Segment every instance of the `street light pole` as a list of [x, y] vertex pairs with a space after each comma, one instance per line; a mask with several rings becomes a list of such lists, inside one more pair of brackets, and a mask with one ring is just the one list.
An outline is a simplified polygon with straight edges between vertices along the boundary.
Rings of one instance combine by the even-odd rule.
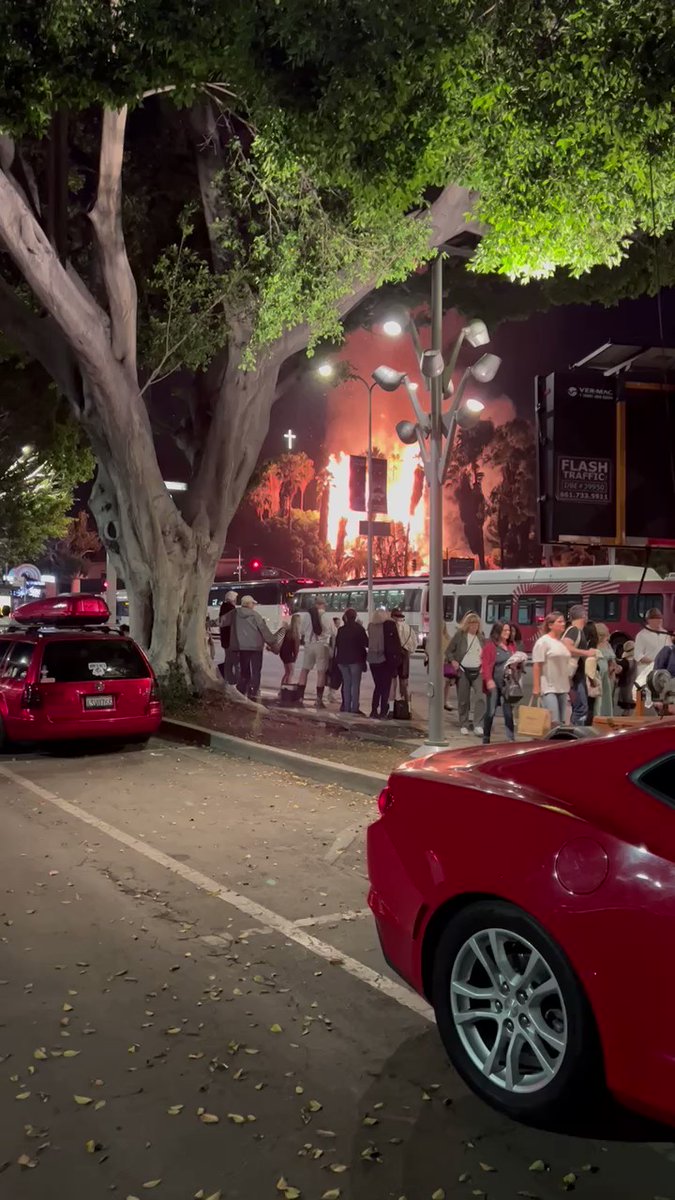
[[[446, 365], [442, 351], [442, 325], [443, 311], [441, 250], [433, 263], [431, 281], [432, 349], [422, 352], [420, 366], [430, 394], [430, 410], [427, 415], [422, 409], [415, 391], [406, 374], [382, 365], [373, 373], [376, 383], [389, 393], [405, 385], [416, 422], [400, 421], [396, 427], [397, 436], [406, 445], [418, 444], [429, 492], [429, 586], [428, 595], [429, 629], [427, 644], [429, 663], [429, 717], [427, 742], [414, 757], [428, 754], [445, 746], [443, 693], [444, 687], [443, 636], [443, 489], [457, 425], [464, 429], [474, 427], [485, 405], [477, 399], [462, 400], [469, 378], [485, 383], [493, 380], [501, 361], [495, 354], [485, 354], [465, 371], [457, 388], [453, 388], [452, 373], [458, 361], [461, 345], [466, 338], [473, 347], [484, 346], [490, 339], [484, 322], [476, 318], [461, 330]], [[410, 317], [402, 323], [391, 321], [391, 326], [415, 328]], [[443, 396], [453, 396], [448, 409], [443, 411]]]
[[[370, 383], [362, 376], [347, 369], [341, 372], [341, 381], [352, 380], [361, 384], [366, 388], [368, 395], [368, 431], [367, 454], [367, 489], [366, 506], [367, 528], [367, 600], [368, 622], [372, 621], [373, 615], [373, 516], [373, 486], [372, 482], [373, 472], [373, 415], [372, 402], [373, 392], [379, 381], [375, 379]], [[336, 374], [336, 368], [329, 362], [323, 362], [318, 369], [318, 375], [323, 379], [332, 379]]]
[[[430, 396], [431, 403], [429, 447], [429, 642], [428, 650], [429, 666], [429, 710], [428, 743], [439, 747], [448, 744], [444, 733], [443, 672], [443, 485], [440, 472], [443, 446], [442, 405], [443, 381], [442, 374], [434, 374], [431, 379]], [[442, 355], [442, 255], [440, 252], [432, 264], [431, 295], [431, 314], [432, 350]]]
[[368, 481], [367, 502], [367, 598], [368, 624], [373, 618], [373, 498], [372, 470], [373, 466], [372, 421], [372, 397], [375, 383], [367, 384], [365, 380], [361, 380], [368, 389], [368, 433], [367, 456], [367, 477]]

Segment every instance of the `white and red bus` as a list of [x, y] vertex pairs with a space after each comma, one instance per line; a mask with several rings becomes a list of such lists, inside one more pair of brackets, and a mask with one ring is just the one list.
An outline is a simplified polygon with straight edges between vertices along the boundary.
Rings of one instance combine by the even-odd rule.
[[622, 565], [552, 568], [545, 567], [514, 570], [479, 570], [471, 573], [464, 584], [456, 587], [444, 586], [445, 617], [449, 627], [454, 627], [469, 610], [479, 612], [486, 632], [496, 620], [508, 620], [519, 628], [525, 649], [530, 651], [546, 614], [554, 609], [566, 616], [572, 606], [582, 604], [589, 620], [604, 623], [609, 629], [614, 644], [634, 637], [643, 625], [647, 611], [653, 607], [662, 610], [666, 629], [675, 629], [675, 578], [661, 578], [655, 570]]
[[[525, 650], [531, 649], [546, 614], [555, 608], [566, 616], [572, 606], [582, 604], [590, 620], [607, 624], [614, 644], [634, 637], [643, 625], [646, 612], [654, 606], [662, 611], [666, 628], [675, 630], [675, 577], [663, 579], [653, 569], [617, 565], [473, 571], [464, 581], [444, 580], [444, 618], [451, 634], [469, 610], [479, 613], [486, 634], [496, 620], [508, 620], [519, 628]], [[376, 580], [374, 586], [374, 607], [402, 608], [407, 620], [417, 631], [420, 646], [424, 645], [428, 631], [428, 577]], [[339, 585], [298, 588], [293, 600], [294, 609], [307, 609], [320, 598], [334, 616], [341, 616], [348, 607], [355, 608], [361, 621], [367, 620], [367, 586], [361, 581]]]

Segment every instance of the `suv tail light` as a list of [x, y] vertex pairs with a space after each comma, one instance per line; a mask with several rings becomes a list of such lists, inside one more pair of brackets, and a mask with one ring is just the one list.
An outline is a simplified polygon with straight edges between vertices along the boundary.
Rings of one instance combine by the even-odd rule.
[[393, 805], [393, 798], [388, 787], [385, 787], [378, 796], [378, 808], [381, 815], [384, 815], [388, 809]]
[[156, 678], [153, 674], [152, 679], [149, 701], [150, 704], [159, 704], [161, 701], [160, 689]]
[[22, 695], [21, 704], [21, 708], [31, 710], [42, 707], [42, 696], [38, 685], [25, 685]]

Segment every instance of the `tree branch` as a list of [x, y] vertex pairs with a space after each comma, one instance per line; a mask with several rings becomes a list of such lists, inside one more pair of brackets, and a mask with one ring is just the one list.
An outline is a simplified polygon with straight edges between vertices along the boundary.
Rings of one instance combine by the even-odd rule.
[[223, 199], [219, 192], [218, 181], [224, 170], [224, 160], [221, 146], [217, 120], [210, 98], [201, 103], [193, 105], [190, 111], [189, 118], [195, 152], [199, 184], [205, 221], [209, 238], [214, 272], [222, 273], [226, 266], [226, 259], [218, 239], [214, 234], [215, 227], [222, 214]]
[[97, 374], [105, 357], [109, 354], [106, 331], [100, 311], [93, 298], [83, 293], [60, 262], [44, 231], [35, 218], [25, 197], [9, 175], [0, 169], [0, 239], [41, 306], [46, 309], [76, 355], [83, 368]]
[[137, 290], [126, 251], [122, 220], [122, 172], [127, 109], [116, 110], [104, 109], [103, 116], [99, 165], [99, 182], [96, 202], [89, 215], [94, 229], [99, 250], [110, 315], [113, 354], [133, 376], [136, 372], [137, 338]]
[[[437, 247], [462, 233], [471, 232], [479, 235], [483, 230], [478, 224], [466, 219], [477, 199], [477, 194], [455, 185], [448, 185], [429, 209], [412, 215], [410, 220], [430, 219], [430, 246]], [[269, 348], [269, 353], [282, 361], [305, 348], [311, 337], [311, 327], [307, 324], [302, 324], [288, 331]], [[337, 304], [337, 312], [342, 319], [366, 298], [375, 286], [373, 279], [367, 279], [352, 292], [342, 298]]]
[[41, 364], [67, 399], [78, 409], [81, 402], [81, 389], [78, 371], [59, 328], [51, 317], [40, 317], [19, 299], [14, 289], [0, 276], [0, 328], [19, 349]]

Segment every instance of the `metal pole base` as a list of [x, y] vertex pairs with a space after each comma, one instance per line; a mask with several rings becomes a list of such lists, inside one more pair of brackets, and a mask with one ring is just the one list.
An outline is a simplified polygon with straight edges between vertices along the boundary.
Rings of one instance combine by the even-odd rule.
[[423, 744], [408, 755], [411, 760], [420, 758], [424, 758], [443, 751], [449, 750], [449, 743], [439, 743], [433, 744], [428, 742]]

